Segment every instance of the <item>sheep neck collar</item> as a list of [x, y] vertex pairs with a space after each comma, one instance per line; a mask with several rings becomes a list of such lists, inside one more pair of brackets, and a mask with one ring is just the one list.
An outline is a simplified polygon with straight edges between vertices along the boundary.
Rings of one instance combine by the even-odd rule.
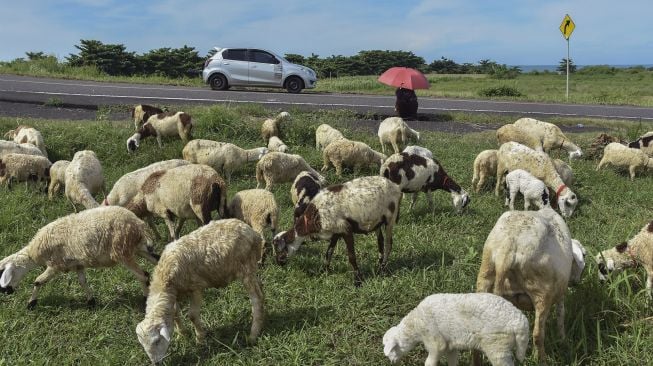
[[568, 187], [564, 184], [562, 185], [557, 189], [556, 194], [556, 200], [557, 200], [562, 192], [563, 191]]
[[559, 148], [562, 149], [563, 149], [565, 141], [565, 138], [563, 138]]

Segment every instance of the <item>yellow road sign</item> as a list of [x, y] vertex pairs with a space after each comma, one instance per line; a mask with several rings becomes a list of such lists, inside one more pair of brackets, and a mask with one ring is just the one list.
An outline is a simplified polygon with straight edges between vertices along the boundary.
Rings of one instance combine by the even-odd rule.
[[566, 14], [559, 28], [564, 37], [564, 38], [568, 40], [575, 28], [575, 25], [573, 21], [570, 16]]

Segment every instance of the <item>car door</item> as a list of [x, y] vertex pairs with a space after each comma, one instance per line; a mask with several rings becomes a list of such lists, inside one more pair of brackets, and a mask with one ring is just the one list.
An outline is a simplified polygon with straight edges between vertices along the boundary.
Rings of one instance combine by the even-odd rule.
[[282, 63], [272, 54], [263, 50], [253, 49], [249, 49], [249, 84], [252, 85], [277, 86], [281, 86], [282, 76]]
[[228, 75], [230, 85], [247, 85], [249, 80], [249, 64], [247, 52], [247, 49], [229, 49], [222, 52], [222, 66]]

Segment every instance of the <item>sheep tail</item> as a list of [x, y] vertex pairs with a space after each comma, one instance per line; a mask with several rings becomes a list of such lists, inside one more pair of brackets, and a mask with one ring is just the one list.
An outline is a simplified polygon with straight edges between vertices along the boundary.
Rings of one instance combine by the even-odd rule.
[[[211, 206], [218, 209], [219, 214], [221, 218], [225, 218], [227, 211], [226, 204], [223, 204], [222, 195], [221, 189], [219, 183], [215, 182], [211, 184], [211, 191], [209, 197], [209, 202], [211, 202]], [[206, 220], [205, 224], [209, 222]]]

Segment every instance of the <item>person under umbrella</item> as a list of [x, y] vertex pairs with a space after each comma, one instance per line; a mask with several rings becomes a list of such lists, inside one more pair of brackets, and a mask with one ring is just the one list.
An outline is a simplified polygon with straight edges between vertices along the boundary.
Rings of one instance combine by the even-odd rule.
[[395, 111], [400, 118], [407, 119], [411, 118], [416, 120], [417, 114], [418, 104], [417, 97], [414, 91], [411, 89], [400, 87], [395, 91], [396, 98], [395, 107]]

